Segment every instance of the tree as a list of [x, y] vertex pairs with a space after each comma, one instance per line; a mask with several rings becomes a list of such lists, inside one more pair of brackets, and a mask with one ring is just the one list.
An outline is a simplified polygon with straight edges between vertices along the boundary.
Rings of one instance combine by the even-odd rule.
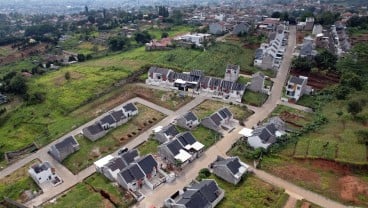
[[129, 47], [129, 40], [127, 38], [120, 36], [116, 36], [109, 39], [109, 46], [112, 51], [116, 51], [123, 50], [125, 48]]
[[273, 12], [271, 16], [273, 18], [280, 18], [281, 17], [281, 13], [277, 11], [275, 12]]
[[359, 130], [355, 132], [355, 133], [358, 138], [358, 142], [362, 144], [368, 145], [368, 131], [366, 130]]
[[166, 38], [170, 35], [166, 32], [163, 32], [161, 35], [161, 38]]
[[347, 86], [353, 88], [358, 91], [362, 90], [363, 88], [364, 83], [361, 77], [356, 74], [353, 72], [345, 72], [341, 78], [341, 81], [342, 85]]
[[9, 91], [15, 93], [15, 94], [19, 94], [24, 95], [27, 91], [26, 79], [22, 76], [18, 74], [11, 79], [8, 88], [9, 86]]
[[350, 92], [350, 88], [346, 86], [342, 86], [344, 85], [340, 86], [336, 89], [335, 94], [336, 98], [340, 100], [345, 100], [347, 96], [348, 96]]
[[85, 55], [83, 54], [77, 54], [77, 58], [79, 62], [84, 62], [86, 59]]
[[150, 42], [152, 39], [151, 35], [146, 31], [142, 31], [144, 32], [137, 32], [135, 35], [134, 39], [135, 39], [137, 43], [144, 44]]
[[176, 9], [173, 12], [172, 17], [171, 17], [173, 22], [175, 25], [179, 25], [183, 24], [183, 15], [181, 11], [182, 10]]
[[296, 69], [297, 70], [309, 72], [311, 71], [312, 65], [311, 61], [306, 58], [299, 57], [297, 58], [292, 61], [292, 68]]
[[66, 80], [70, 80], [71, 77], [70, 72], [66, 72], [64, 76]]
[[332, 70], [336, 70], [336, 64], [338, 59], [336, 55], [333, 54], [327, 50], [324, 50], [324, 51], [320, 53], [315, 56], [315, 60], [317, 67], [321, 69]]
[[350, 101], [348, 104], [347, 111], [355, 117], [357, 114], [361, 112], [363, 108], [362, 107], [361, 103], [358, 101]]

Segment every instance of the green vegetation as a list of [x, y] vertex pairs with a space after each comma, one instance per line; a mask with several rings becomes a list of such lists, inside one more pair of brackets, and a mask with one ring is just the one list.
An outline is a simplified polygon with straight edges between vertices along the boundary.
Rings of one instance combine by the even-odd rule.
[[234, 207], [238, 208], [247, 207], [265, 207], [280, 208], [284, 206], [288, 197], [288, 195], [284, 193], [284, 191], [273, 186], [253, 176], [249, 176], [245, 178], [235, 186], [213, 175], [212, 174], [209, 178], [215, 179], [218, 184], [225, 192], [225, 196], [224, 198], [217, 207], [221, 208]]
[[63, 163], [69, 170], [75, 174], [82, 170], [86, 168], [99, 158], [100, 158], [116, 150], [128, 142], [133, 139], [143, 131], [147, 129], [152, 126], [163, 118], [164, 116], [160, 113], [152, 109], [142, 105], [136, 104], [139, 111], [138, 115], [134, 117], [126, 123], [112, 130], [104, 137], [94, 142], [91, 141], [83, 136], [77, 137], [77, 139], [80, 145], [80, 149], [76, 152], [63, 161]]
[[34, 191], [40, 191], [40, 188], [38, 186], [29, 175], [28, 173], [28, 169], [34, 164], [40, 161], [36, 160], [35, 160], [31, 162], [22, 167], [15, 171], [11, 174], [1, 179], [0, 180], [0, 199], [7, 197], [13, 200], [24, 202], [25, 198], [20, 197], [24, 191], [29, 190], [33, 192]]
[[303, 206], [303, 204], [308, 204], [308, 207], [311, 208], [322, 208], [319, 206], [314, 204], [303, 199], [304, 200], [298, 200], [296, 204], [295, 208], [302, 208]]
[[208, 148], [218, 141], [220, 138], [220, 134], [215, 131], [204, 127], [204, 126], [201, 125], [192, 131], [193, 136], [201, 143], [206, 147], [204, 148]]
[[243, 107], [236, 105], [232, 105], [217, 101], [209, 100], [207, 100], [202, 103], [194, 108], [193, 111], [200, 119], [202, 119], [210, 115], [215, 112], [221, 108], [226, 107], [230, 108], [229, 109], [233, 114], [235, 119], [242, 121], [254, 113], [245, 107]]
[[[135, 202], [133, 198], [120, 188], [116, 187], [106, 178], [102, 175], [96, 173], [83, 181], [83, 182], [78, 184], [65, 194], [58, 198], [55, 203], [48, 203], [43, 207], [50, 208], [78, 207], [80, 208], [99, 207], [116, 207], [127, 208], [133, 205]], [[104, 195], [109, 196], [110, 200], [104, 197]]]
[[255, 106], [262, 106], [265, 101], [267, 100], [268, 96], [267, 94], [254, 92], [247, 90], [246, 90], [243, 96], [242, 101], [244, 103]]
[[149, 138], [149, 139], [138, 147], [138, 149], [140, 153], [140, 155], [154, 154], [157, 153], [158, 149], [159, 143], [158, 141], [153, 139], [154, 138]]

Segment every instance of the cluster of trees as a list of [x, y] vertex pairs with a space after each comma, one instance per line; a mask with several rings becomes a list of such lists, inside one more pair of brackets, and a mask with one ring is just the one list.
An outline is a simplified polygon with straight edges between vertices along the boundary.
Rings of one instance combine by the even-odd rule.
[[348, 27], [352, 27], [360, 29], [368, 29], [368, 16], [364, 16], [360, 17], [358, 16], [354, 16], [352, 17], [347, 21], [347, 25]]
[[313, 17], [315, 18], [315, 22], [322, 25], [331, 25], [335, 23], [336, 21], [340, 19], [340, 13], [337, 13], [329, 11], [322, 11], [315, 15], [315, 7], [310, 7], [312, 8], [308, 8], [303, 11], [293, 11], [289, 13], [288, 11], [278, 12], [279, 11], [272, 13], [271, 17], [275, 18], [279, 18], [283, 21], [289, 21], [290, 24], [296, 24], [298, 20], [299, 21], [305, 21], [305, 19], [309, 17]]
[[141, 31], [143, 32], [139, 32], [135, 33], [134, 38], [135, 39], [137, 43], [142, 44], [144, 44], [150, 42], [152, 40], [152, 36], [147, 32], [149, 31]]
[[3, 77], [1, 81], [2, 85], [0, 87], [0, 91], [21, 95], [25, 95], [27, 93], [27, 89], [26, 80], [22, 75], [18, 73], [13, 71], [14, 72], [10, 72]]
[[318, 54], [312, 59], [304, 57], [299, 57], [293, 60], [292, 64], [292, 68], [297, 70], [302, 71], [310, 72], [313, 67], [317, 67], [319, 69], [323, 70], [336, 71], [336, 67], [337, 61], [338, 60], [337, 56], [328, 51], [329, 50], [325, 50]]
[[119, 35], [114, 37], [109, 38], [109, 48], [113, 51], [117, 51], [125, 49], [129, 47], [130, 45], [130, 41], [126, 37], [120, 36]]

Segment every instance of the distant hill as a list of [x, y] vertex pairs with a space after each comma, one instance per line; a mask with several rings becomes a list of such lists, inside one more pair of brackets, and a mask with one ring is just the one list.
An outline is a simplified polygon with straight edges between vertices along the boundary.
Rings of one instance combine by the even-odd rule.
[[346, 6], [368, 6], [368, 1], [366, 0], [321, 0], [321, 3], [332, 4], [340, 4]]

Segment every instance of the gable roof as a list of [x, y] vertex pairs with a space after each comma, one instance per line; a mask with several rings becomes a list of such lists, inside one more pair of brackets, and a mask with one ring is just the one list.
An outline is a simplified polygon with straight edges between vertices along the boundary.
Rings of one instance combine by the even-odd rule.
[[158, 164], [155, 159], [154, 159], [152, 155], [148, 155], [143, 158], [141, 158], [138, 162], [138, 164], [146, 175], [152, 173], [153, 169], [158, 166]]
[[304, 83], [305, 79], [299, 78], [301, 77], [291, 76], [289, 81], [290, 83], [294, 83], [300, 85], [302, 85]]
[[205, 85], [208, 86], [211, 79], [211, 77], [203, 76], [200, 78], [200, 83], [201, 85]]
[[116, 122], [112, 115], [110, 114], [105, 116], [100, 120], [101, 124], [105, 124], [107, 123], [111, 125], [115, 123]]
[[222, 118], [226, 119], [231, 117], [232, 115], [232, 113], [227, 109], [229, 108], [224, 107], [226, 108], [223, 108], [218, 111]]
[[124, 111], [133, 111], [133, 112], [138, 110], [134, 104], [133, 103], [129, 103], [123, 106]]
[[92, 134], [97, 134], [105, 130], [101, 127], [102, 126], [98, 124], [94, 124], [92, 125], [87, 127], [86, 129]]
[[181, 149], [184, 147], [179, 143], [179, 141], [175, 139], [176, 140], [173, 140], [167, 143], [166, 145], [170, 151], [171, 151], [174, 156], [179, 154]]
[[71, 147], [78, 145], [79, 145], [78, 143], [73, 136], [70, 136], [61, 141], [55, 144], [55, 148], [60, 152], [64, 152], [65, 151]]
[[232, 90], [239, 91], [244, 91], [246, 89], [246, 85], [241, 83], [235, 82], [234, 82], [232, 86]]
[[208, 200], [206, 200], [204, 196], [198, 191], [186, 190], [188, 191], [185, 191], [182, 197], [178, 202], [178, 204], [185, 205], [186, 208], [207, 208], [211, 207], [211, 205]]
[[114, 171], [118, 169], [119, 170], [123, 170], [126, 166], [126, 164], [124, 162], [122, 158], [118, 157], [115, 157], [109, 161], [105, 166], [109, 168], [112, 171]]
[[217, 193], [219, 190], [218, 186], [217, 185], [214, 180], [202, 180], [201, 182], [192, 186], [191, 189], [195, 189], [199, 190], [202, 195], [203, 195], [205, 199], [211, 203], [215, 201], [218, 197]]
[[214, 78], [212, 77], [209, 83], [209, 86], [214, 87], [220, 86], [222, 81], [222, 79], [216, 78]]
[[139, 180], [144, 178], [145, 176], [144, 172], [143, 172], [137, 164], [132, 164], [130, 165], [124, 169], [119, 173], [124, 179], [127, 183], [129, 183], [135, 180]]
[[134, 159], [139, 155], [138, 150], [134, 149], [129, 151], [128, 151], [121, 154], [120, 157], [128, 164], [132, 163], [133, 161], [134, 163]]
[[241, 165], [238, 158], [236, 157], [234, 158], [231, 159], [231, 161], [230, 159], [226, 165], [233, 174], [235, 174], [239, 172], [239, 168], [243, 165]]
[[190, 145], [195, 144], [193, 143], [197, 142], [193, 135], [191, 134], [193, 133], [188, 132], [184, 132], [186, 133], [183, 133], [178, 136], [177, 137], [177, 138], [183, 146]]
[[161, 130], [162, 133], [166, 133], [165, 134], [173, 137], [179, 134], [179, 132], [174, 125], [170, 125], [165, 127]]
[[239, 70], [240, 68], [240, 66], [238, 65], [231, 64], [227, 64], [226, 70], [227, 69]]
[[151, 73], [158, 73], [164, 75], [166, 75], [170, 70], [170, 69], [155, 67], [156, 66], [152, 66], [152, 68], [151, 66], [148, 72]]
[[198, 118], [194, 113], [190, 111], [191, 112], [186, 113], [183, 117], [188, 121], [194, 121], [198, 120]]
[[120, 111], [114, 111], [111, 113], [112, 117], [116, 120], [114, 121], [119, 121], [125, 118], [126, 118], [122, 110], [118, 110]]
[[213, 114], [209, 117], [218, 127], [221, 123], [221, 121], [222, 119], [218, 113], [217, 112]]
[[223, 80], [221, 84], [221, 88], [227, 89], [230, 90], [232, 88], [233, 82], [225, 80]]

